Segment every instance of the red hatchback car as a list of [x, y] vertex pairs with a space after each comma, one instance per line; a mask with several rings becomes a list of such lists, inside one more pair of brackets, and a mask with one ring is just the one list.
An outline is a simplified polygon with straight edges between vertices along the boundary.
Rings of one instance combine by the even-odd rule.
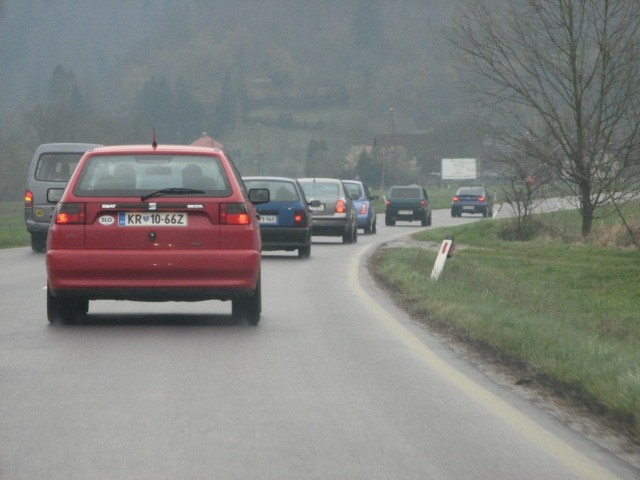
[[47, 316], [51, 323], [73, 322], [87, 313], [90, 300], [103, 299], [146, 301], [166, 301], [231, 300], [233, 318], [258, 324], [261, 312], [261, 289], [260, 274], [261, 242], [258, 222], [254, 205], [269, 201], [269, 191], [263, 188], [246, 191], [236, 167], [220, 149], [186, 146], [154, 146], [118, 146], [95, 148], [82, 157], [56, 207], [47, 239]]

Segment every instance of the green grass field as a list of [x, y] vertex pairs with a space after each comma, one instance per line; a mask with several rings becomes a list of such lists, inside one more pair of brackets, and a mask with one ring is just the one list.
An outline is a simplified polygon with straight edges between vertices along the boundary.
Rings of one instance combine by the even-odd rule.
[[[506, 242], [499, 238], [508, 221], [483, 221], [450, 229], [430, 229], [415, 236], [416, 241], [440, 243], [445, 235], [454, 234], [458, 247], [437, 282], [430, 278], [437, 251], [419, 248], [383, 249], [373, 257], [370, 266], [378, 282], [390, 291], [395, 300], [417, 320], [458, 339], [513, 368], [527, 381], [546, 388], [609, 421], [640, 444], [640, 251], [627, 247], [601, 247], [597, 238], [599, 231], [610, 232], [614, 227], [613, 217], [596, 225], [593, 241], [583, 242], [578, 235], [580, 222], [577, 212], [563, 212], [541, 217], [542, 221], [556, 224], [550, 230], [564, 232], [564, 241], [545, 235], [530, 242]], [[634, 216], [635, 225], [640, 225], [640, 213]]]
[[0, 248], [6, 248], [24, 246], [30, 245], [30, 237], [26, 229], [25, 225], [23, 205], [17, 202], [6, 203], [0, 203]]

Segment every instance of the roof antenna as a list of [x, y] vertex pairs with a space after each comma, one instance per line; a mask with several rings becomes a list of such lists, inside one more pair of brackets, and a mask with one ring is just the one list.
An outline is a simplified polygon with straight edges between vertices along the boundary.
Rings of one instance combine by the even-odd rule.
[[155, 128], [153, 128], [153, 136], [152, 147], [155, 149], [157, 147], [156, 134]]

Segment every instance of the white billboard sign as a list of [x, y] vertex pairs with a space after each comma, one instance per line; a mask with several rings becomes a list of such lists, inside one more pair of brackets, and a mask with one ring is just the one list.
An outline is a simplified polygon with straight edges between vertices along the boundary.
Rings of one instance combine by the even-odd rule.
[[442, 159], [441, 168], [441, 178], [444, 180], [461, 180], [476, 179], [476, 158], [459, 158], [457, 159]]

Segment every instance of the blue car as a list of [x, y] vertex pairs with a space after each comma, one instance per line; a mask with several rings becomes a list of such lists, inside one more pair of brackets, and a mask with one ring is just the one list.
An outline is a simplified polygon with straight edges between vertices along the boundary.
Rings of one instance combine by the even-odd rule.
[[373, 200], [377, 199], [378, 195], [371, 195], [369, 188], [364, 182], [355, 180], [342, 180], [356, 207], [357, 213], [357, 228], [363, 229], [365, 234], [375, 234], [377, 231], [376, 212], [373, 204]]
[[278, 250], [291, 251], [298, 250], [298, 258], [309, 258], [311, 251], [311, 235], [312, 215], [306, 198], [297, 180], [285, 177], [251, 176], [242, 178], [247, 190], [258, 188], [268, 188], [270, 193], [270, 201], [256, 206], [256, 210], [259, 215], [259, 220], [263, 251], [274, 251]]
[[454, 196], [451, 203], [451, 217], [461, 217], [462, 213], [468, 213], [472, 214], [479, 213], [486, 217], [493, 217], [493, 198], [483, 186], [475, 187], [460, 187]]

